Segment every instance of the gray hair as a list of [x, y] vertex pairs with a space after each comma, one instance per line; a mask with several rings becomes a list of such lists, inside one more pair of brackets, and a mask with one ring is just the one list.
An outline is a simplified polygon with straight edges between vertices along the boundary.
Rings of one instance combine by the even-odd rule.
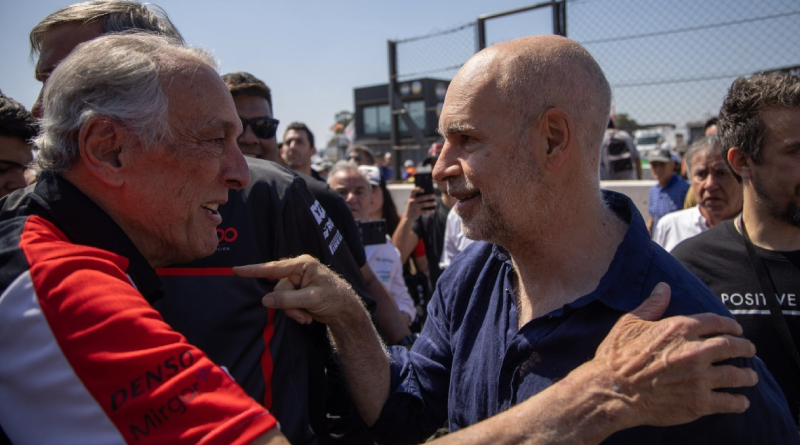
[[367, 184], [369, 193], [372, 191], [372, 185], [367, 177], [358, 168], [358, 164], [352, 161], [346, 160], [340, 160], [335, 163], [331, 168], [328, 173], [328, 184], [330, 184], [333, 177], [340, 171], [350, 172], [354, 172], [358, 174], [363, 177]]
[[46, 84], [43, 94], [44, 116], [41, 122], [41, 133], [33, 142], [40, 148], [40, 162], [42, 169], [58, 172], [69, 170], [79, 159], [79, 132], [83, 125], [95, 116], [102, 116], [123, 123], [147, 148], [171, 136], [167, 119], [169, 100], [162, 88], [161, 79], [167, 73], [183, 70], [193, 70], [201, 63], [216, 69], [217, 63], [207, 51], [182, 45], [180, 41], [146, 33], [107, 34], [79, 45], [54, 71]]
[[147, 31], [154, 34], [173, 38], [181, 43], [185, 43], [182, 36], [163, 10], [158, 6], [150, 4], [142, 4], [134, 1], [120, 0], [95, 0], [68, 5], [49, 15], [34, 27], [30, 34], [31, 53], [32, 57], [40, 53], [44, 36], [49, 31], [58, 26], [68, 23], [77, 22], [85, 23], [99, 22], [101, 27], [101, 34], [118, 33], [131, 30]]
[[686, 166], [686, 170], [690, 176], [691, 174], [692, 158], [697, 155], [715, 151], [721, 151], [721, 145], [719, 137], [713, 134], [708, 136], [700, 138], [692, 143], [686, 152], [683, 159], [685, 160]]

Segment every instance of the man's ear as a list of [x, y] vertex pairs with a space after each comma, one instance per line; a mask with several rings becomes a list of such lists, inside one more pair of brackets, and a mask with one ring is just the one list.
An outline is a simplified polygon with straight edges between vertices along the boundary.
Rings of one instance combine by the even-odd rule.
[[546, 139], [547, 143], [547, 147], [545, 167], [552, 170], [557, 169], [566, 158], [570, 150], [571, 141], [573, 137], [573, 124], [571, 119], [567, 113], [563, 110], [558, 108], [552, 108], [545, 111], [539, 119], [540, 130]]
[[752, 179], [752, 162], [738, 147], [734, 146], [728, 150], [727, 157], [728, 162], [735, 173], [744, 179]]
[[123, 180], [121, 172], [122, 164], [120, 155], [126, 138], [127, 132], [117, 121], [101, 116], [90, 119], [87, 123], [83, 125], [79, 133], [79, 148], [81, 160], [86, 171], [110, 186], [117, 186], [122, 184]]

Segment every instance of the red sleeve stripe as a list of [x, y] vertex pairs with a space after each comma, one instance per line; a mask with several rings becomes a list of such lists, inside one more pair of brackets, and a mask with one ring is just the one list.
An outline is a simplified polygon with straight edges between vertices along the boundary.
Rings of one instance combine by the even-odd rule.
[[160, 268], [156, 269], [156, 273], [160, 276], [233, 276], [232, 267], [210, 267], [208, 268]]

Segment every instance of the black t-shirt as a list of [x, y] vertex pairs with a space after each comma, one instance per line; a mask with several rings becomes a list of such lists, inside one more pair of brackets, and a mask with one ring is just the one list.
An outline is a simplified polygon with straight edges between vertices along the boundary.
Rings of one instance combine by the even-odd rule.
[[366, 257], [359, 230], [352, 214], [341, 196], [329, 187], [327, 183], [317, 179], [313, 176], [297, 173], [300, 177], [304, 179], [309, 190], [316, 200], [320, 203], [343, 236], [357, 265], [361, 268], [366, 262]]
[[[758, 356], [762, 359], [782, 389], [788, 401], [793, 417], [797, 423], [800, 412], [800, 370], [791, 357], [778, 334], [758, 280], [752, 266], [741, 234], [737, 231], [733, 220], [729, 220], [705, 232], [681, 242], [671, 252], [705, 283], [722, 300], [744, 329], [744, 336], [755, 344]], [[756, 246], [757, 253], [764, 261], [773, 281], [782, 310], [795, 344], [800, 346], [800, 251], [780, 252], [763, 249]]]
[[412, 225], [412, 229], [423, 242], [426, 250], [426, 256], [428, 261], [429, 273], [431, 284], [434, 288], [442, 271], [439, 267], [439, 263], [441, 259], [444, 243], [444, 239], [447, 217], [450, 210], [441, 202], [441, 197], [437, 197], [437, 201], [436, 208], [433, 214], [420, 216]]

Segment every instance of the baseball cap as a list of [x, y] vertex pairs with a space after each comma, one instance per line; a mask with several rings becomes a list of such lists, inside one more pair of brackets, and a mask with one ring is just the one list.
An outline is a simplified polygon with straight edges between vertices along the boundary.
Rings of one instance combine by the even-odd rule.
[[358, 167], [358, 171], [365, 177], [372, 186], [379, 186], [381, 181], [381, 176], [379, 168], [375, 166], [367, 165], [363, 165]]
[[671, 152], [667, 149], [662, 148], [652, 152], [648, 158], [648, 162], [665, 162], [663, 163], [671, 162], [675, 162]]

